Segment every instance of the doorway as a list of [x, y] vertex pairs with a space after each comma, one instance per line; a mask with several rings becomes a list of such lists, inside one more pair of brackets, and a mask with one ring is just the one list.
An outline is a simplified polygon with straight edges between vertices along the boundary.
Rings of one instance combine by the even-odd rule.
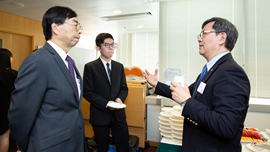
[[31, 54], [32, 50], [32, 36], [28, 36], [24, 35], [11, 33], [5, 32], [0, 31], [0, 38], [2, 41], [2, 48], [5, 48], [11, 51], [13, 55], [12, 69], [17, 70], [18, 70], [21, 64], [26, 57]]

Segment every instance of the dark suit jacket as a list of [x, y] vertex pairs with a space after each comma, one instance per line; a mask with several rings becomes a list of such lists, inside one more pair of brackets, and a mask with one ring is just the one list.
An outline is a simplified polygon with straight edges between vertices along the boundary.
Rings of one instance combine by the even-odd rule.
[[118, 98], [120, 98], [124, 104], [124, 102], [127, 96], [128, 92], [125, 75], [124, 72], [124, 68], [122, 64], [118, 62], [111, 60], [112, 72], [112, 84], [110, 84], [106, 71], [102, 62], [100, 58], [96, 60], [88, 63], [84, 66], [84, 76], [83, 95], [86, 100], [90, 102], [90, 123], [96, 125], [108, 125], [114, 113], [117, 121], [125, 121], [126, 117], [124, 108], [122, 109], [111, 111], [105, 107], [110, 100], [114, 101]]
[[[78, 99], [75, 92], [75, 84], [71, 76], [67, 67], [56, 51], [47, 43], [42, 48], [36, 51], [26, 58], [19, 69], [18, 76], [15, 82], [15, 90], [12, 95], [12, 99], [9, 114], [11, 132], [12, 132], [15, 139], [24, 151], [31, 152], [45, 151], [47, 152], [70, 151], [82, 152], [85, 150], [84, 139], [84, 126], [82, 114], [80, 109], [82, 96]], [[78, 71], [73, 62], [75, 70], [80, 81], [80, 85], [82, 86], [82, 80]]]
[[[183, 151], [188, 152], [241, 152], [241, 146], [240, 141], [245, 119], [249, 105], [250, 83], [246, 74], [240, 66], [235, 62], [230, 53], [229, 53], [218, 60], [208, 72], [202, 81], [206, 84], [203, 94], [196, 92], [195, 96], [187, 100], [182, 112], [182, 114], [185, 118], [183, 136]], [[159, 82], [156, 88], [156, 93], [167, 97], [171, 97], [169, 87]], [[189, 87], [191, 95], [193, 93], [195, 85], [198, 80], [199, 76], [196, 81]]]

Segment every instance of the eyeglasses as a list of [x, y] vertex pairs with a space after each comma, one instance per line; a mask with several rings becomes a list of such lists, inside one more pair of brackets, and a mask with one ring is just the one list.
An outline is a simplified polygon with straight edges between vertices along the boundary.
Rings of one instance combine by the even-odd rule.
[[224, 31], [217, 31], [213, 30], [213, 31], [208, 30], [204, 30], [200, 32], [201, 33], [197, 36], [198, 40], [199, 38], [203, 38], [203, 36], [209, 33], [217, 33], [217, 34], [222, 32]]
[[114, 43], [109, 44], [111, 43], [104, 43], [104, 46], [108, 48], [111, 46], [112, 47], [117, 47], [117, 43], [112, 42]]
[[68, 22], [63, 22], [68, 24], [74, 26], [76, 26], [76, 30], [79, 31], [79, 30], [83, 31], [83, 25], [82, 27], [80, 23], [74, 24], [72, 24]]

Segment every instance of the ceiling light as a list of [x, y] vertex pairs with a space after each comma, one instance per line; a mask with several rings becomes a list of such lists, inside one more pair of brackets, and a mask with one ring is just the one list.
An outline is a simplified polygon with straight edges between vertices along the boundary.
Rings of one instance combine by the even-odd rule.
[[137, 28], [143, 28], [143, 25], [137, 25]]
[[104, 16], [99, 18], [106, 21], [124, 20], [129, 19], [140, 18], [145, 17], [149, 17], [153, 15], [149, 12], [143, 12], [141, 13], [125, 14], [118, 15], [112, 16]]
[[115, 14], [119, 14], [123, 12], [120, 10], [113, 10], [114, 15]]
[[13, 5], [17, 7], [21, 7], [19, 8], [25, 7], [25, 5], [21, 3], [13, 2], [11, 2], [11, 5]]

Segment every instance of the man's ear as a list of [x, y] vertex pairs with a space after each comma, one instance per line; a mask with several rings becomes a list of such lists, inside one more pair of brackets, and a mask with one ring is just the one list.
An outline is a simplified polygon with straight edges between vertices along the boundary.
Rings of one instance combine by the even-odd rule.
[[221, 32], [220, 35], [220, 44], [225, 44], [227, 36], [228, 35], [224, 32]]
[[96, 49], [99, 51], [102, 49], [98, 46], [96, 46]]
[[58, 29], [59, 25], [55, 23], [53, 23], [51, 24], [52, 34], [60, 35], [59, 34], [59, 30]]

